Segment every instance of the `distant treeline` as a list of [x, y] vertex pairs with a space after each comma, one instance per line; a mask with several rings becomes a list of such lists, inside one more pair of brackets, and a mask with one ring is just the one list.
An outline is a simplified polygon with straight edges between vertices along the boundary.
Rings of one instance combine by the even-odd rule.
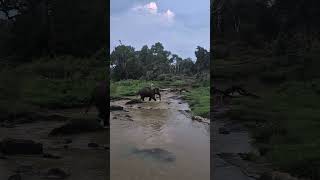
[[203, 48], [199, 46], [197, 47], [195, 52], [196, 60], [194, 61], [190, 58], [183, 59], [176, 54], [173, 54], [169, 51], [165, 50], [164, 46], [159, 42], [151, 46], [150, 48], [146, 45], [141, 48], [141, 50], [135, 50], [132, 46], [122, 45], [117, 46], [111, 53], [111, 77], [113, 80], [136, 79], [145, 79], [149, 80], [164, 79], [166, 75], [190, 75], [188, 76], [197, 75], [204, 80], [209, 80], [209, 74], [210, 52]]

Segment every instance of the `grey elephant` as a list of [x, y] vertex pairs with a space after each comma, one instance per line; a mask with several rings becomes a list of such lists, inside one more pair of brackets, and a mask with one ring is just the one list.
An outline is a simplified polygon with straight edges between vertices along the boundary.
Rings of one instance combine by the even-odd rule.
[[85, 113], [87, 113], [89, 110], [92, 104], [94, 103], [96, 108], [97, 108], [99, 114], [97, 116], [103, 120], [104, 127], [105, 126], [109, 127], [110, 123], [109, 104], [108, 98], [109, 92], [109, 87], [108, 87], [106, 82], [104, 80], [103, 82], [99, 82], [93, 90], [91, 94], [91, 97], [87, 108]]
[[137, 94], [140, 95], [142, 101], [143, 99], [143, 102], [145, 97], [149, 97], [149, 100], [150, 102], [152, 98], [155, 102], [156, 100], [155, 94], [156, 95], [158, 95], [161, 102], [161, 98], [160, 89], [158, 88], [145, 87], [143, 88], [140, 90], [139, 90]]

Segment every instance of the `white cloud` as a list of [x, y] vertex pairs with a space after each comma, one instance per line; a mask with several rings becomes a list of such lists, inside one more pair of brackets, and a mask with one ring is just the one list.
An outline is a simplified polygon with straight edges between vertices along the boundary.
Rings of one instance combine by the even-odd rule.
[[173, 22], [175, 16], [175, 12], [174, 14], [171, 10], [168, 9], [167, 11], [162, 14], [162, 16], [168, 20], [169, 22]]
[[174, 21], [175, 13], [170, 10], [169, 9], [163, 12], [158, 12], [158, 6], [156, 2], [150, 2], [150, 3], [143, 5], [138, 5], [132, 8], [131, 8], [134, 12], [138, 12], [145, 13], [150, 15], [154, 15], [154, 18], [158, 18], [161, 21], [167, 23], [172, 23]]
[[149, 10], [150, 13], [155, 14], [157, 13], [158, 9], [157, 4], [154, 2], [150, 2], [150, 3], [145, 5], [144, 7]]
[[146, 13], [157, 14], [158, 12], [158, 7], [156, 3], [154, 2], [150, 2], [150, 3], [143, 5], [138, 5], [132, 8], [132, 10], [137, 11], [148, 12]]

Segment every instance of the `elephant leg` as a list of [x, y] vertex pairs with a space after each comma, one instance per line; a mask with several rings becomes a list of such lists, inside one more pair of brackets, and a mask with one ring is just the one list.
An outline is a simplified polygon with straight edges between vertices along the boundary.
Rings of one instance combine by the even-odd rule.
[[110, 123], [109, 118], [110, 120], [110, 115], [107, 110], [107, 105], [97, 105], [98, 115], [98, 117], [102, 119], [104, 126], [105, 126], [109, 127]]

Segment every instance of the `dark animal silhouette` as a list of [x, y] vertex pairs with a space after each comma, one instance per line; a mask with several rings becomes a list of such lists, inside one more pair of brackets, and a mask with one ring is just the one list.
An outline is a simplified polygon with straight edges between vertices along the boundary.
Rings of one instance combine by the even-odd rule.
[[155, 102], [156, 100], [155, 94], [156, 96], [156, 93], [159, 97], [159, 98], [161, 102], [161, 96], [159, 88], [155, 88], [153, 89], [149, 87], [145, 87], [143, 88], [136, 94], [140, 95], [141, 98], [144, 102], [144, 98], [147, 97], [149, 97], [149, 101], [151, 101], [152, 98]]
[[86, 110], [86, 114], [88, 112], [92, 104], [94, 103], [98, 111], [98, 117], [102, 119], [103, 121], [104, 126], [109, 126], [110, 124], [109, 104], [108, 100], [109, 90], [109, 89], [106, 82], [101, 82], [97, 84], [97, 85], [93, 90], [91, 96], [88, 106]]

